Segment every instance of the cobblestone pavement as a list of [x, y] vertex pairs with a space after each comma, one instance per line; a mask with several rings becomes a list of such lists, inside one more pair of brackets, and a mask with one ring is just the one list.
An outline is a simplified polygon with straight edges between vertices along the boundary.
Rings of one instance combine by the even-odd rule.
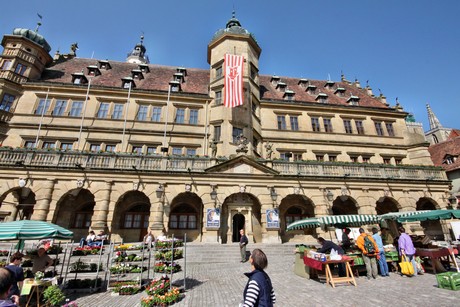
[[[388, 277], [369, 280], [365, 277], [359, 277], [357, 281], [358, 287], [339, 285], [335, 289], [318, 281], [301, 278], [293, 273], [294, 256], [290, 259], [269, 259], [269, 265], [267, 271], [271, 278], [277, 297], [277, 306], [407, 306], [457, 306], [460, 298], [460, 291], [447, 290], [438, 288], [435, 275], [431, 274], [420, 275], [412, 278], [404, 277], [394, 274]], [[210, 306], [214, 307], [237, 306], [242, 298], [242, 293], [247, 280], [243, 273], [250, 270], [249, 263], [242, 263], [225, 259], [220, 263], [207, 263], [187, 262], [187, 290], [183, 300], [173, 305], [178, 307], [189, 306]], [[140, 299], [145, 293], [132, 296], [115, 296], [108, 292], [81, 296], [77, 298], [78, 306], [115, 306], [119, 307], [128, 306], [140, 306]], [[175, 282], [183, 282], [183, 274], [179, 273], [174, 278]]]

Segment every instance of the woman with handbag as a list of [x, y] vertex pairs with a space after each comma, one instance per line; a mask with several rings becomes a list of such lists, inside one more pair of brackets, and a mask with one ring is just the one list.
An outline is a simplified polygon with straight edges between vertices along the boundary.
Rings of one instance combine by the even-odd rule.
[[415, 260], [415, 253], [416, 251], [412, 241], [410, 237], [405, 232], [405, 228], [401, 226], [401, 227], [397, 228], [400, 235], [398, 241], [399, 254], [400, 254], [402, 262], [400, 264], [402, 269], [405, 264], [401, 264], [402, 263], [407, 261], [411, 263], [413, 267], [413, 274], [407, 274], [405, 275], [412, 276], [416, 276], [417, 274], [417, 264]]

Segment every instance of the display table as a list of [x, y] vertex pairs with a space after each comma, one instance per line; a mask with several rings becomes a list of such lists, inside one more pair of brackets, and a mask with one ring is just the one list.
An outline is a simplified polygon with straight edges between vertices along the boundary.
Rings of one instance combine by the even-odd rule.
[[432, 265], [431, 269], [432, 269], [434, 274], [436, 274], [436, 265], [434, 265], [434, 262], [439, 261], [440, 258], [446, 257], [456, 265], [457, 265], [455, 258], [455, 257], [451, 251], [447, 248], [417, 248], [416, 251], [416, 256], [430, 258], [433, 265]]
[[[344, 256], [341, 260], [329, 260], [322, 262], [308, 257], [304, 257], [304, 264], [309, 267], [318, 270], [323, 271], [323, 265], [325, 266], [326, 280], [326, 284], [330, 284], [335, 289], [335, 285], [340, 283], [351, 284], [357, 286], [350, 264], [354, 261], [349, 257]], [[329, 264], [339, 264], [344, 262], [345, 266], [346, 276], [344, 277], [333, 276]]]
[[[33, 306], [41, 307], [40, 302], [43, 294], [43, 291], [53, 283], [50, 280], [38, 282], [32, 279], [26, 279], [25, 281], [24, 279], [23, 289], [22, 287], [21, 295], [28, 295], [27, 300], [26, 307]], [[32, 299], [35, 297], [36, 301], [32, 303]]]

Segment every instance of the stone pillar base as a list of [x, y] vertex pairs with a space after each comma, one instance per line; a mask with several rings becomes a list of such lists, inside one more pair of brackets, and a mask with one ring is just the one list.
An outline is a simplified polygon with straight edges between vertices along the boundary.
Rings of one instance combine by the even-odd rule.
[[279, 230], [277, 229], [271, 229], [262, 234], [262, 243], [271, 243], [271, 244], [275, 243], [282, 244], [281, 239], [279, 235]]
[[202, 238], [202, 242], [205, 243], [212, 243], [221, 244], [221, 238], [219, 234], [219, 229], [207, 229], [206, 232], [203, 233]]

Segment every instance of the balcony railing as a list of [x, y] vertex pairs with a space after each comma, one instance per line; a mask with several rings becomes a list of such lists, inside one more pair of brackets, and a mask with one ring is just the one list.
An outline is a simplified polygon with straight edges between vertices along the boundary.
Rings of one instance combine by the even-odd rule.
[[[215, 164], [215, 160], [207, 157], [195, 157], [144, 155], [130, 154], [101, 153], [46, 150], [0, 148], [0, 166], [16, 166], [54, 168], [78, 168], [90, 170], [124, 170], [182, 172], [186, 171], [201, 172]], [[272, 163], [272, 167], [282, 175], [293, 175], [307, 177], [311, 176], [322, 177], [336, 177], [390, 179], [429, 180], [447, 180], [445, 172], [442, 168], [427, 166], [400, 166], [383, 165], [321, 162], [309, 161], [296, 162], [259, 160], [262, 163], [267, 164]], [[217, 164], [226, 161], [226, 159], [218, 159]]]

